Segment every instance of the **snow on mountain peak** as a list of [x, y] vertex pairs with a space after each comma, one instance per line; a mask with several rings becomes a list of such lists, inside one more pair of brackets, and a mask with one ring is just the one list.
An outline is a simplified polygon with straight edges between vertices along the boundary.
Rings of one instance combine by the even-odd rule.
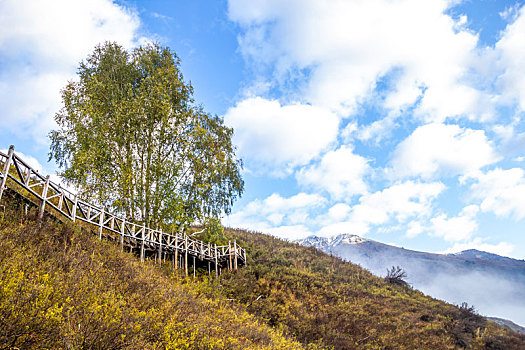
[[334, 236], [328, 238], [315, 236], [310, 236], [304, 239], [298, 240], [296, 242], [302, 245], [308, 246], [312, 246], [322, 250], [328, 248], [336, 246], [342, 244], [357, 244], [369, 241], [357, 235], [345, 233]]

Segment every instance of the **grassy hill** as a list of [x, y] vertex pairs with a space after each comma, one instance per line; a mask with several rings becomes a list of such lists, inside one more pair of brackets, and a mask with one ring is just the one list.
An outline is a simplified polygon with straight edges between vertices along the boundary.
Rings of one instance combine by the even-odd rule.
[[266, 235], [238, 230], [227, 230], [230, 239], [236, 238], [243, 247], [247, 247], [248, 266], [235, 274], [226, 276], [221, 281], [225, 293], [247, 307], [248, 311], [266, 320], [269, 324], [282, 330], [304, 344], [314, 344], [320, 347], [332, 347], [336, 349], [443, 349], [465, 348], [488, 349], [525, 349], [525, 337], [503, 329], [475, 313], [467, 304], [459, 307], [429, 297], [407, 286], [390, 284], [358, 266], [326, 254], [312, 247], [305, 247]]
[[407, 287], [389, 284], [357, 266], [313, 249], [286, 242], [266, 235], [236, 230], [226, 230], [226, 239], [236, 239], [248, 252], [248, 267], [222, 275], [220, 281], [210, 281], [204, 276], [196, 280], [183, 278], [168, 265], [159, 267], [150, 262], [142, 264], [131, 253], [122, 253], [117, 245], [99, 240], [89, 232], [68, 224], [61, 224], [49, 217], [39, 224], [31, 213], [25, 217], [12, 199], [1, 209], [0, 222], [0, 348], [141, 349], [449, 349], [459, 348], [488, 349], [518, 349], [525, 344], [525, 337], [504, 329], [472, 312], [468, 307], [459, 308], [428, 297]]
[[245, 311], [242, 306], [233, 305], [223, 297], [208, 298], [199, 291], [207, 282], [187, 282], [167, 267], [160, 268], [152, 263], [142, 263], [129, 253], [122, 253], [117, 245], [97, 239], [95, 235], [68, 224], [60, 224], [48, 218], [41, 223], [36, 222], [32, 213], [25, 217], [10, 205], [6, 205], [0, 220], [0, 349], [27, 349], [32, 348], [67, 349], [296, 349], [302, 346], [289, 339]]

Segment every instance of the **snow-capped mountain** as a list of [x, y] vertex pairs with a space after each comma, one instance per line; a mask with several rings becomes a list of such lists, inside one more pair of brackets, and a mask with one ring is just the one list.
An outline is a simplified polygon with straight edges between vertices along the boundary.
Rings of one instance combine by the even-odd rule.
[[325, 238], [327, 237], [310, 236], [304, 239], [298, 240], [296, 242], [302, 245], [307, 246], [312, 246], [326, 252], [330, 252], [333, 247], [337, 247], [341, 244], [356, 244], [366, 242], [367, 240], [357, 235], [349, 234], [341, 234], [336, 236]]
[[296, 241], [300, 244], [313, 247], [360, 265], [378, 276], [384, 276], [387, 269], [393, 266], [400, 266], [408, 273], [407, 281], [416, 288], [435, 297], [457, 304], [465, 302], [475, 306], [482, 314], [509, 319], [521, 325], [525, 325], [525, 261], [514, 259], [472, 249], [454, 254], [438, 254], [415, 251], [389, 245], [350, 234], [342, 234], [327, 238], [323, 237], [312, 236]]

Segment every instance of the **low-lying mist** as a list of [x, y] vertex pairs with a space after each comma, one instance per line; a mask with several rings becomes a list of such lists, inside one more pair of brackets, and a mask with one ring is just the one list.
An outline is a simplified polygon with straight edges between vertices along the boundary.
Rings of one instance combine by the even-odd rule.
[[406, 281], [412, 286], [433, 297], [441, 299], [454, 304], [465, 302], [473, 306], [482, 315], [502, 318], [510, 320], [522, 326], [525, 325], [525, 270], [522, 275], [513, 270], [504, 267], [500, 268], [472, 263], [465, 266], [460, 262], [447, 261], [447, 256], [443, 256], [443, 261], [436, 259], [429, 259], [424, 255], [408, 258], [393, 254], [378, 253], [377, 255], [361, 256], [357, 254], [344, 254], [340, 251], [335, 254], [358, 264], [379, 276], [385, 276], [388, 268], [392, 266], [399, 266], [405, 270], [407, 275]]

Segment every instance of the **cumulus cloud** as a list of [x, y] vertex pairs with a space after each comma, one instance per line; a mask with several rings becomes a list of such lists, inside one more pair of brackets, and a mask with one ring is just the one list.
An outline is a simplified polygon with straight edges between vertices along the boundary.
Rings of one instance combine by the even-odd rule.
[[29, 133], [41, 140], [46, 136], [47, 132], [53, 125], [53, 117], [60, 107], [60, 89], [74, 76], [76, 67], [93, 49], [96, 44], [106, 41], [116, 41], [126, 47], [131, 47], [139, 40], [137, 33], [141, 22], [134, 12], [109, 0], [82, 1], [78, 0], [60, 0], [43, 2], [36, 0], [25, 1], [8, 0], [0, 2], [0, 60], [2, 64], [0, 68], [0, 102], [4, 108], [0, 120], [9, 122], [3, 124], [9, 127], [11, 132]]
[[442, 237], [447, 241], [464, 241], [471, 238], [471, 237], [476, 231], [478, 227], [476, 216], [479, 210], [478, 205], [471, 205], [462, 209], [458, 216], [448, 218], [444, 213], [430, 220], [431, 224], [430, 230], [432, 235]]
[[432, 201], [446, 188], [441, 182], [422, 183], [411, 181], [406, 182], [389, 187], [371, 194], [362, 196], [357, 205], [353, 207], [352, 215], [353, 221], [360, 221], [375, 224], [382, 224], [394, 219], [399, 222], [403, 222], [412, 217], [424, 217], [430, 215], [432, 208]]
[[513, 102], [517, 102], [521, 110], [525, 111], [525, 79], [522, 78], [525, 76], [525, 67], [523, 63], [525, 60], [525, 45], [523, 41], [525, 34], [525, 6], [520, 9], [514, 8], [506, 14], [515, 20], [507, 26], [495, 48], [495, 53], [498, 58], [498, 67], [501, 73], [497, 80], [501, 95], [499, 97], [500, 102], [509, 104]]
[[370, 231], [370, 226], [367, 222], [351, 221], [342, 221], [338, 222], [334, 222], [323, 226], [317, 233], [317, 235], [329, 237], [338, 235], [343, 233], [347, 233], [362, 236]]
[[[316, 222], [320, 223], [322, 227], [317, 231], [321, 235], [333, 235], [343, 233], [350, 233], [360, 235], [367, 234], [373, 226], [383, 225], [383, 229], [397, 227], [397, 229], [410, 226], [413, 221], [429, 217], [432, 212], [432, 203], [446, 187], [440, 182], [422, 183], [407, 181], [375, 192], [362, 195], [357, 204], [351, 207], [343, 203], [339, 203], [331, 207], [326, 214], [321, 215], [316, 218]], [[387, 226], [392, 223], [394, 226]]]
[[275, 193], [262, 200], [257, 199], [249, 203], [243, 208], [228, 216], [224, 221], [225, 225], [232, 227], [248, 228], [276, 235], [284, 238], [288, 238], [292, 239], [305, 237], [312, 234], [307, 224], [311, 218], [311, 212], [326, 205], [326, 199], [317, 194], [300, 193], [287, 198]]
[[452, 176], [460, 174], [469, 174], [485, 166], [496, 162], [500, 159], [493, 148], [492, 144], [488, 139], [483, 130], [474, 130], [460, 127], [456, 125], [431, 123], [418, 127], [414, 132], [398, 145], [393, 154], [391, 175], [398, 177], [413, 176], [419, 176], [425, 178], [431, 178], [437, 176]]
[[234, 127], [235, 131], [234, 140], [239, 148], [241, 156], [246, 157], [260, 167], [274, 172], [281, 169], [289, 172], [293, 167], [305, 164], [317, 156], [333, 142], [337, 136], [339, 120], [336, 115], [314, 106], [302, 104], [281, 105], [279, 101], [254, 97], [242, 101], [228, 110], [224, 117], [227, 124]]
[[346, 146], [342, 146], [336, 150], [326, 153], [319, 163], [306, 168], [301, 169], [296, 175], [299, 184], [308, 187], [327, 192], [335, 199], [342, 199], [346, 197], [367, 192], [367, 186], [363, 178], [370, 170], [368, 162], [364, 157], [354, 154], [352, 149]]
[[480, 208], [484, 212], [492, 212], [498, 216], [503, 217], [508, 217], [512, 216], [518, 220], [525, 218], [525, 171], [520, 168], [514, 168], [506, 170], [498, 168], [482, 174], [478, 174], [475, 178], [476, 182], [471, 187], [473, 197], [481, 200]]
[[391, 83], [390, 92], [384, 102], [384, 108], [399, 110], [419, 101], [416, 113], [425, 119], [442, 120], [450, 116], [466, 115], [473, 118], [481, 111], [482, 93], [471, 86], [469, 69], [476, 54], [477, 36], [464, 27], [465, 17], [455, 20], [444, 13], [454, 1], [438, 0], [421, 1], [415, 0], [390, 1], [384, 0], [366, 0], [321, 2], [313, 0], [257, 1], [229, 0], [229, 17], [245, 30], [239, 41], [241, 51], [247, 59], [255, 65], [269, 67], [278, 86], [291, 78], [300, 78], [303, 96], [313, 104], [325, 107], [344, 115], [354, 112], [361, 101], [375, 89], [378, 79], [388, 76], [394, 70], [399, 73]]
[[428, 218], [432, 212], [432, 201], [444, 190], [445, 186], [439, 182], [427, 183], [420, 183], [408, 181], [404, 183], [397, 184], [383, 190], [361, 196], [358, 204], [352, 206], [346, 203], [340, 202], [332, 205], [327, 209], [329, 201], [320, 195], [302, 193], [286, 198], [275, 193], [263, 200], [256, 199], [225, 219], [225, 224], [232, 227], [246, 227], [282, 237], [292, 239], [303, 238], [314, 233], [321, 236], [331, 236], [343, 233], [350, 233], [360, 235], [368, 234], [373, 226], [383, 225], [388, 223], [409, 224], [409, 219], [421, 219]]
[[[245, 103], [266, 105], [272, 102], [275, 110], [285, 110], [292, 100], [316, 110], [311, 119], [312, 128], [319, 128], [319, 142], [303, 153], [290, 146], [282, 155], [279, 151], [266, 154], [262, 144], [280, 145], [274, 149], [286, 149], [274, 139], [281, 133], [283, 124], [275, 122], [274, 132], [266, 132], [266, 126], [247, 120], [235, 128], [245, 141], [239, 141], [241, 152], [244, 146], [248, 151], [243, 154], [271, 167], [285, 167], [303, 190], [314, 191], [327, 196], [324, 212], [304, 225], [322, 235], [350, 232], [361, 234], [404, 231], [405, 237], [414, 237], [423, 233], [440, 237], [445, 241], [458, 243], [473, 242], [473, 237], [486, 229], [478, 226], [478, 218], [488, 211], [507, 217], [524, 218], [525, 214], [522, 198], [523, 170], [502, 171], [502, 178], [496, 180], [494, 166], [513, 157], [515, 166], [521, 167], [523, 138], [522, 122], [525, 103], [525, 73], [522, 63], [525, 59], [525, 7], [518, 5], [502, 10], [501, 15], [509, 24], [496, 41], [488, 46], [478, 40], [479, 33], [468, 27], [474, 20], [464, 15], [454, 16], [456, 0], [366, 0], [322, 2], [315, 0], [278, 0], [259, 1], [229, 0], [229, 18], [240, 26], [239, 50], [252, 70], [254, 83], [248, 86], [237, 107]], [[445, 200], [440, 208], [433, 202], [445, 188], [444, 181], [456, 193], [465, 193], [477, 204], [454, 214], [438, 214], [449, 211]], [[294, 226], [279, 213], [265, 221], [272, 225]], [[305, 140], [300, 135], [311, 135], [309, 130], [295, 129], [290, 137]], [[334, 120], [329, 130], [320, 127], [321, 119]], [[266, 96], [279, 96], [279, 103]], [[406, 132], [410, 135], [403, 140], [398, 138]], [[385, 156], [392, 145], [395, 150]]]

